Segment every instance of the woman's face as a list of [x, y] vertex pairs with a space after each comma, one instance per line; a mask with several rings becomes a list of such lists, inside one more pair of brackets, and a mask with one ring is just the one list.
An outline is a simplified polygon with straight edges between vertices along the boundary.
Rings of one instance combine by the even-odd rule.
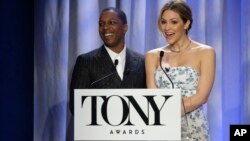
[[189, 22], [185, 22], [187, 23], [185, 24], [178, 13], [172, 10], [168, 10], [164, 11], [160, 20], [159, 26], [160, 24], [160, 29], [166, 39], [169, 44], [173, 44], [177, 42], [182, 39], [182, 38], [186, 36], [186, 29], [188, 29], [188, 26]]

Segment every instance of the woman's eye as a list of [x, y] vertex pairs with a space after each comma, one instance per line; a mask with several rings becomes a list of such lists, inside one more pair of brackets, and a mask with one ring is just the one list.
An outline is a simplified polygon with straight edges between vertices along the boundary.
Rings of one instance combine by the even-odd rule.
[[171, 21], [172, 24], [177, 24], [179, 22], [175, 21]]
[[162, 24], [166, 24], [166, 21], [165, 20], [161, 20], [160, 23]]

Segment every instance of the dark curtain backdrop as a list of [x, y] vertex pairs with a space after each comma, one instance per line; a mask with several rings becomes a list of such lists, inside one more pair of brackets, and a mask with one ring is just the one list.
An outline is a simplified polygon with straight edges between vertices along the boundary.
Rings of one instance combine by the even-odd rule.
[[1, 0], [0, 3], [0, 127], [0, 141], [33, 141], [33, 111], [34, 91], [33, 87], [34, 83], [34, 15], [34, 0], [27, 0], [23, 1], [17, 0]]
[[[156, 24], [160, 9], [169, 0], [125, 0], [121, 1], [111, 0], [50, 0], [36, 0], [35, 5], [35, 38], [34, 89], [34, 140], [39, 141], [48, 140], [61, 141], [65, 140], [72, 135], [72, 118], [68, 110], [68, 89], [72, 71], [77, 55], [84, 53], [99, 47], [102, 43], [99, 37], [98, 30], [98, 21], [100, 10], [108, 6], [118, 6], [127, 13], [129, 29], [126, 37], [127, 43], [127, 47], [143, 54], [149, 50], [166, 44], [165, 40], [158, 30]], [[229, 124], [250, 124], [250, 99], [249, 95], [250, 89], [250, 77], [248, 72], [250, 71], [250, 18], [248, 14], [250, 13], [250, 1], [246, 0], [187, 0], [193, 11], [194, 22], [190, 34], [190, 38], [213, 47], [216, 51], [217, 57], [216, 79], [207, 106], [207, 113], [210, 125], [211, 136], [213, 141], [224, 141], [229, 140]]]

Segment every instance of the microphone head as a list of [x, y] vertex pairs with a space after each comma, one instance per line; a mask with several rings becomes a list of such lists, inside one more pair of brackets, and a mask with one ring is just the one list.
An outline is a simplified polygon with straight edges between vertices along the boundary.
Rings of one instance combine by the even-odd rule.
[[165, 71], [168, 72], [169, 72], [169, 68], [167, 67], [165, 67]]
[[164, 55], [164, 51], [160, 51], [160, 57], [163, 57]]
[[116, 60], [115, 58], [114, 65], [117, 66], [119, 62], [117, 58]]

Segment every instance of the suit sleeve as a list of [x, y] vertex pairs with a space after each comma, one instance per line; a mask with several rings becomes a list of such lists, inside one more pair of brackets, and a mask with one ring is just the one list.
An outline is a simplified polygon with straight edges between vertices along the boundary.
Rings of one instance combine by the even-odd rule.
[[70, 96], [69, 105], [71, 113], [74, 114], [74, 89], [79, 89], [88, 88], [90, 84], [89, 72], [88, 68], [87, 59], [82, 56], [78, 56], [76, 63], [74, 67], [71, 80], [70, 89]]

